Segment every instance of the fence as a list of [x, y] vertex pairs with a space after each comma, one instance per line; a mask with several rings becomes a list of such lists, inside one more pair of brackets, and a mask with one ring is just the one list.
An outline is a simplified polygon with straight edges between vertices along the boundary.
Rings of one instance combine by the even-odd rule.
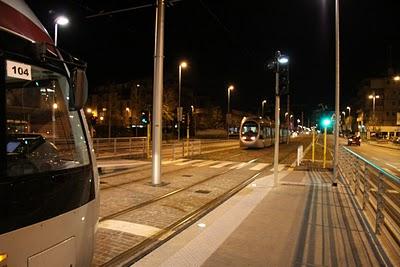
[[386, 253], [391, 260], [393, 264], [399, 266], [400, 262], [400, 179], [377, 166], [342, 145], [339, 152], [339, 170], [342, 176], [348, 184], [356, 200], [367, 220], [376, 237], [382, 245]]
[[[239, 147], [239, 142], [236, 140], [226, 140], [204, 139], [191, 139], [189, 140], [185, 139], [180, 142], [175, 141], [169, 142], [164, 142], [162, 145], [162, 155], [164, 159], [170, 159], [174, 160], [183, 157], [191, 157], [202, 154], [216, 152]], [[148, 146], [146, 137], [134, 137], [130, 138], [93, 138], [93, 145], [97, 158], [108, 158], [117, 156], [121, 157], [126, 156], [130, 157], [143, 158], [151, 157], [151, 144]]]
[[128, 137], [126, 138], [93, 138], [93, 148], [94, 146], [96, 156], [99, 158], [111, 157], [116, 155], [121, 156], [130, 156], [142, 158], [147, 156], [147, 137]]

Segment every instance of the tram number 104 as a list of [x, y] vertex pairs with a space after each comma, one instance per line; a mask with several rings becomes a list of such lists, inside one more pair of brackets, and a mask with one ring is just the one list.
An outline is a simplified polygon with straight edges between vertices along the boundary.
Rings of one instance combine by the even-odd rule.
[[23, 64], [18, 62], [7, 60], [7, 76], [10, 77], [27, 80], [32, 80], [31, 73], [31, 66], [26, 64]]

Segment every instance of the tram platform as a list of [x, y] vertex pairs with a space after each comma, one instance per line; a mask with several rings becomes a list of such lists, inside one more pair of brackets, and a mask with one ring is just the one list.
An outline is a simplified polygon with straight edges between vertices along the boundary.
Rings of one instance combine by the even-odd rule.
[[370, 235], [349, 194], [345, 185], [339, 181], [337, 187], [332, 187], [332, 172], [320, 169], [300, 168], [281, 172], [279, 187], [272, 187], [273, 178], [271, 174], [258, 179], [178, 235], [168, 241], [133, 265], [134, 266], [295, 266], [382, 266], [387, 264], [379, 246]]

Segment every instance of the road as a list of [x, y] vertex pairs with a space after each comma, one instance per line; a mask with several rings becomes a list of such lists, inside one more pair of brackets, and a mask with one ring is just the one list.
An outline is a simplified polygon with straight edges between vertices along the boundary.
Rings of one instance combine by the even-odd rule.
[[400, 178], [400, 150], [392, 149], [364, 143], [362, 143], [361, 146], [354, 146], [348, 147], [353, 151], [371, 162], [380, 167], [389, 173], [396, 176]]
[[[100, 201], [100, 220], [96, 240], [96, 247], [93, 266], [118, 266], [119, 262], [128, 254], [139, 253], [143, 248], [161, 240], [167, 232], [175, 233], [178, 228], [203, 215], [217, 206], [251, 182], [257, 177], [271, 176], [273, 172], [273, 148], [243, 150], [238, 147], [226, 150], [214, 149], [218, 151], [187, 158], [172, 160], [167, 159], [163, 160], [162, 180], [165, 185], [157, 187], [151, 186], [151, 161], [113, 159], [100, 161], [105, 169], [109, 168], [110, 172], [101, 176], [100, 181], [101, 196]], [[299, 144], [306, 146], [310, 143], [310, 137], [300, 137], [292, 141], [290, 145], [282, 144], [279, 168], [281, 172], [288, 171], [292, 162], [296, 159], [296, 151]], [[112, 169], [117, 166], [124, 167]]]

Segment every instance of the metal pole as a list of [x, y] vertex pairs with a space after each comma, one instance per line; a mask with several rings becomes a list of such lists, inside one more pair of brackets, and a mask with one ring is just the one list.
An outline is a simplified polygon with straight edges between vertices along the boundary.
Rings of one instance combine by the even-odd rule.
[[55, 27], [55, 32], [54, 37], [55, 35], [54, 40], [55, 46], [57, 46], [58, 32], [58, 25], [56, 22]]
[[190, 133], [190, 122], [189, 113], [187, 113], [187, 134], [186, 132], [187, 136], [186, 135], [187, 139], [187, 154], [189, 157], [189, 149]]
[[152, 144], [152, 185], [161, 185], [161, 154], [162, 132], [162, 106], [163, 84], [163, 76], [164, 42], [164, 25], [165, 5], [164, 0], [157, 0], [156, 15], [156, 26], [155, 33], [156, 31], [155, 42], [154, 76], [153, 103], [153, 116], [152, 131], [153, 135]]
[[279, 119], [280, 119], [279, 112], [280, 101], [279, 92], [279, 62], [277, 61], [276, 73], [275, 90], [275, 96], [276, 94], [275, 101], [275, 134], [274, 155], [274, 182], [273, 186], [276, 187], [278, 184], [278, 171], [279, 151], [279, 124], [280, 126]]
[[228, 91], [228, 103], [226, 121], [227, 119], [227, 137], [229, 140], [229, 128], [230, 114], [229, 116], [230, 112], [230, 91], [231, 91], [229, 86]]
[[376, 97], [375, 92], [373, 92], [373, 131], [375, 131], [375, 105]]
[[338, 167], [339, 145], [339, 123], [340, 109], [339, 111], [340, 105], [340, 49], [339, 14], [339, 0], [335, 0], [335, 27], [336, 31], [335, 35], [336, 41], [336, 75], [335, 98], [335, 120], [334, 151], [333, 173], [334, 179], [333, 185], [337, 186], [338, 172]]
[[[290, 142], [290, 96], [288, 93], [287, 98], [287, 144], [291, 143]], [[288, 86], [289, 84], [289, 79], [288, 81]]]
[[108, 106], [109, 110], [109, 114], [108, 118], [109, 116], [108, 131], [108, 137], [110, 140], [111, 136], [111, 125], [112, 117], [111, 119], [112, 113], [111, 109], [112, 107], [111, 100], [111, 96], [112, 96], [110, 92], [109, 95], [109, 100], [108, 98], [109, 104]]
[[181, 116], [182, 116], [180, 112], [181, 110], [181, 85], [182, 67], [180, 63], [178, 70], [179, 68], [179, 76], [178, 89], [179, 93], [178, 94], [178, 143], [180, 140], [180, 124]]
[[326, 150], [327, 146], [326, 148], [327, 144], [327, 127], [325, 127], [324, 130], [324, 142], [323, 157], [323, 168], [327, 167], [326, 166]]
[[315, 129], [313, 129], [312, 132], [312, 162], [314, 162], [315, 158]]
[[262, 103], [262, 108], [261, 117], [264, 117], [264, 100]]

